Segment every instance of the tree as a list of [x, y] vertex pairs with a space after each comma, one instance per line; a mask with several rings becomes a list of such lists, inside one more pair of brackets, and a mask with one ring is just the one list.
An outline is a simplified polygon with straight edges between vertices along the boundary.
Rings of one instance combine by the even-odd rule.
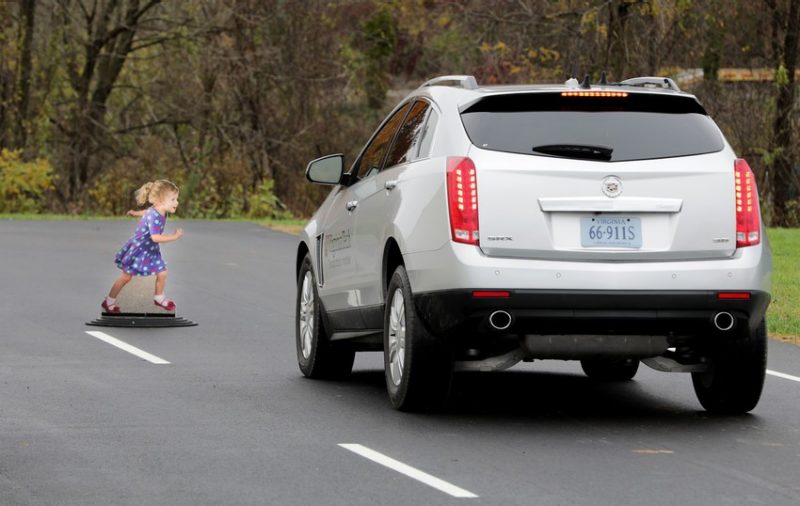
[[748, 158], [776, 223], [789, 224], [798, 217], [793, 201], [800, 190], [791, 167], [798, 159], [796, 68], [799, 0], [489, 0], [19, 0], [0, 3], [0, 148], [21, 149], [22, 160], [46, 159], [53, 167], [58, 193], [45, 195], [48, 210], [118, 212], [127, 208], [129, 195], [146, 178], [169, 177], [181, 185], [186, 216], [211, 217], [245, 215], [276, 196], [298, 215], [312, 212], [327, 191], [305, 183], [302, 171], [310, 158], [343, 151], [351, 160], [387, 112], [408, 91], [436, 74], [473, 74], [483, 84], [559, 82], [571, 74], [597, 81], [604, 70], [612, 82], [638, 75], [678, 75], [682, 69], [706, 68], [709, 79], [722, 67], [775, 68], [776, 82], [689, 82], [684, 87], [699, 97], [739, 154]]
[[772, 50], [775, 69], [776, 105], [769, 151], [771, 155], [770, 174], [769, 180], [772, 200], [772, 226], [788, 226], [790, 218], [786, 211], [792, 188], [799, 189], [793, 167], [791, 122], [796, 92], [795, 75], [798, 59], [798, 41], [800, 37], [800, 0], [790, 0], [783, 2], [776, 0], [765, 0], [772, 17]]
[[138, 31], [146, 21], [144, 16], [159, 4], [162, 0], [109, 0], [93, 1], [90, 5], [82, 0], [55, 0], [53, 7], [62, 24], [63, 58], [73, 95], [66, 120], [59, 117], [50, 118], [57, 124], [67, 149], [59, 171], [64, 176], [58, 191], [64, 205], [74, 208], [84, 202], [88, 186], [101, 170], [95, 156], [104, 147], [107, 134], [105, 126], [108, 99], [130, 53], [142, 48], [147, 44], [136, 44]]
[[17, 121], [16, 147], [21, 148], [26, 147], [32, 79], [32, 52], [35, 21], [36, 0], [20, 0], [19, 4], [20, 18], [19, 29], [20, 49], [19, 53], [18, 91], [16, 103]]

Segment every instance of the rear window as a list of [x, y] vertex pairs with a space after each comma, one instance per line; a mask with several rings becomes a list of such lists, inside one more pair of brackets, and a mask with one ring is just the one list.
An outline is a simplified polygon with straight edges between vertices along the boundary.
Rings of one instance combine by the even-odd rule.
[[461, 113], [462, 121], [473, 144], [484, 149], [534, 155], [612, 161], [626, 161], [695, 155], [720, 151], [724, 146], [723, 138], [713, 122], [699, 103], [691, 97], [633, 93], [625, 97], [597, 97], [563, 96], [559, 93], [529, 93], [489, 96], [468, 107]]

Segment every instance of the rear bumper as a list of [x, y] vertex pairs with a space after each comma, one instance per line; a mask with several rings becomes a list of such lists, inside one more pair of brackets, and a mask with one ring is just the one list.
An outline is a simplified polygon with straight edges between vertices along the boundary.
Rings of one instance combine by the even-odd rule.
[[768, 242], [765, 235], [762, 244], [738, 249], [733, 257], [716, 259], [679, 261], [578, 261], [488, 257], [476, 246], [451, 242], [435, 250], [403, 254], [413, 293], [423, 293], [458, 289], [467, 290], [477, 287], [488, 289], [532, 289], [560, 291], [600, 290], [617, 291], [639, 291], [643, 289], [667, 292], [695, 291], [708, 289], [736, 291], [770, 291], [771, 257]]
[[[719, 299], [717, 291], [635, 291], [537, 290], [511, 289], [505, 298], [479, 298], [473, 296], [473, 290], [432, 291], [414, 295], [414, 302], [419, 316], [432, 333], [455, 338], [485, 334], [504, 335], [648, 335], [685, 338], [723, 336], [729, 338], [742, 337], [754, 330], [763, 318], [770, 300], [769, 292], [750, 291], [750, 298], [746, 300]], [[489, 323], [489, 315], [498, 310], [507, 311], [512, 317], [511, 325], [505, 330], [494, 329]], [[735, 317], [735, 325], [729, 331], [720, 331], [714, 326], [713, 319], [718, 312], [728, 312]]]

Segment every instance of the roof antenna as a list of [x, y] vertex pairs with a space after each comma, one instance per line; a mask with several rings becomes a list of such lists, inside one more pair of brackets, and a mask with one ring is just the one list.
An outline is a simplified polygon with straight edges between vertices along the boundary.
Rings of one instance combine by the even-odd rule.
[[606, 73], [607, 72], [603, 71], [601, 73], [600, 85], [604, 86], [608, 84], [607, 79]]
[[580, 87], [583, 89], [589, 89], [591, 88], [590, 83], [590, 75], [586, 74], [583, 81], [581, 82]]

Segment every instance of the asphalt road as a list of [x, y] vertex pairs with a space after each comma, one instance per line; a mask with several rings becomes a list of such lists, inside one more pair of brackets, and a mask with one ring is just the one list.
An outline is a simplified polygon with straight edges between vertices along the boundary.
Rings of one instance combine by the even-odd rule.
[[[800, 504], [800, 382], [770, 375], [760, 404], [750, 416], [709, 417], [695, 400], [689, 375], [656, 373], [643, 366], [633, 382], [608, 385], [587, 379], [573, 362], [534, 362], [500, 373], [458, 374], [449, 409], [433, 416], [392, 411], [384, 390], [381, 355], [359, 354], [352, 378], [337, 383], [303, 379], [296, 365], [293, 328], [295, 237], [248, 224], [186, 221], [184, 238], [162, 248], [171, 270], [166, 293], [178, 303], [178, 315], [200, 323], [197, 327], [166, 329], [125, 329], [86, 327], [84, 323], [99, 316], [99, 303], [117, 274], [112, 257], [134, 228], [132, 221], [0, 222], [0, 504], [478, 504], [609, 505], [632, 504]], [[358, 444], [478, 496], [460, 499], [346, 449], [340, 444]], [[769, 370], [800, 377], [800, 347], [771, 342]], [[169, 362], [157, 366], [86, 333], [98, 330]]]

